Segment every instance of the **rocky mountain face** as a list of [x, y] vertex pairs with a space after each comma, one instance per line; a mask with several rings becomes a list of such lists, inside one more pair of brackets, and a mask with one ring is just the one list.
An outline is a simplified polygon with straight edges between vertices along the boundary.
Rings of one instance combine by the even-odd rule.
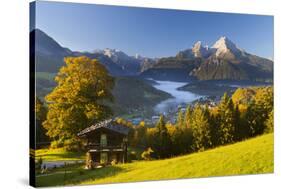
[[51, 72], [57, 71], [64, 63], [63, 62], [63, 58], [66, 56], [70, 56], [72, 52], [68, 49], [63, 47], [57, 43], [54, 39], [50, 37], [40, 30], [36, 29], [37, 30], [34, 30], [30, 33], [31, 37], [35, 36], [35, 49], [36, 71], [40, 71]]
[[120, 50], [107, 48], [103, 50], [97, 50], [94, 52], [100, 53], [109, 58], [123, 70], [128, 75], [135, 75], [139, 73], [140, 71], [140, 64], [142, 60], [143, 59], [139, 56], [133, 57], [135, 56], [129, 56]]
[[202, 61], [201, 65], [190, 72], [190, 75], [194, 76], [201, 80], [225, 79], [236, 80], [265, 80], [273, 78], [273, 62], [267, 59], [250, 54], [239, 48], [231, 41], [225, 37], [221, 37], [218, 41], [217, 40], [210, 50], [211, 52], [209, 56]]
[[272, 80], [273, 76], [273, 61], [248, 53], [240, 48], [229, 39], [226, 37], [219, 38], [211, 47], [203, 46], [201, 41], [196, 42], [191, 48], [178, 52], [175, 56], [155, 59], [143, 57], [139, 55], [134, 56], [130, 56], [120, 50], [107, 48], [102, 50], [96, 50], [92, 52], [75, 52], [63, 47], [42, 31], [38, 29], [31, 32], [31, 35], [35, 35], [36, 39], [35, 47], [36, 57], [36, 72], [46, 72], [55, 73], [64, 65], [63, 58], [67, 56], [86, 56], [98, 59], [109, 71], [113, 76], [134, 76], [138, 75], [145, 78], [152, 78], [164, 80], [188, 80], [192, 79], [207, 80], [259, 80], [261, 81]]
[[[152, 72], [151, 77], [156, 77], [156, 69], [161, 69], [165, 68], [166, 73], [170, 68], [174, 72], [174, 69], [178, 69], [185, 70], [185, 72], [181, 72], [182, 78], [187, 80], [191, 78], [196, 78], [200, 80], [248, 80], [263, 81], [272, 80], [273, 76], [273, 63], [272, 61], [246, 52], [238, 47], [230, 40], [226, 37], [222, 37], [213, 44], [211, 48], [207, 46], [202, 46], [201, 40], [195, 43], [192, 48], [181, 51], [174, 57], [164, 58], [160, 59], [142, 73], [144, 75], [149, 78], [149, 72]], [[169, 75], [168, 72], [164, 75]]]
[[191, 49], [187, 49], [183, 51], [180, 51], [176, 56], [177, 58], [184, 59], [189, 59], [202, 58], [206, 58], [211, 54], [212, 50], [210, 50], [208, 46], [202, 46], [202, 42], [200, 41], [199, 41], [195, 43]]
[[226, 37], [222, 37], [217, 41], [216, 41], [212, 48], [214, 52], [215, 57], [219, 59], [232, 60], [234, 60], [244, 55], [242, 50], [238, 49], [236, 45], [231, 41], [227, 38]]

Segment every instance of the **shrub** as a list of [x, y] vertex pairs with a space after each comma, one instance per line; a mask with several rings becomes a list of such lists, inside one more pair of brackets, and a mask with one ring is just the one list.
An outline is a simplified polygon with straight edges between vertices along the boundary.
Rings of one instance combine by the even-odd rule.
[[71, 138], [73, 139], [68, 139], [64, 140], [63, 146], [66, 151], [78, 151], [82, 149], [83, 147], [81, 141], [75, 138]]
[[111, 165], [116, 165], [117, 164], [117, 160], [115, 159], [114, 158], [111, 162]]
[[141, 157], [145, 160], [152, 160], [152, 153], [154, 152], [150, 147], [140, 155], [142, 156]]
[[55, 149], [58, 148], [63, 147], [63, 142], [62, 142], [58, 140], [54, 140], [56, 141], [52, 141], [50, 147], [51, 149]]

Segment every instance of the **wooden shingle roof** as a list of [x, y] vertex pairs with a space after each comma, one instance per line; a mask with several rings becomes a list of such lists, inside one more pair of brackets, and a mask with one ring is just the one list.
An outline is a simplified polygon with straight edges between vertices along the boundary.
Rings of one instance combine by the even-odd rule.
[[108, 129], [114, 132], [117, 132], [124, 135], [128, 135], [129, 131], [129, 128], [125, 126], [121, 125], [117, 123], [112, 119], [108, 119], [93, 125], [87, 128], [86, 128], [78, 133], [77, 136], [81, 137], [88, 134], [89, 133], [95, 130], [102, 128]]

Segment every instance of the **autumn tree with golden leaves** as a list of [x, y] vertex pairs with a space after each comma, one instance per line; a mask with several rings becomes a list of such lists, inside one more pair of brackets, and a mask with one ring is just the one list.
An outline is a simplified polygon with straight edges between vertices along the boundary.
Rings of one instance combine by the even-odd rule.
[[106, 104], [107, 101], [113, 101], [113, 96], [111, 92], [114, 86], [114, 79], [108, 73], [105, 67], [96, 60], [83, 56], [81, 57], [68, 57], [64, 59], [66, 65], [61, 68], [55, 79], [57, 85], [52, 92], [47, 95], [45, 99], [48, 104], [48, 108], [47, 119], [43, 124], [47, 131], [47, 135], [56, 141], [63, 143], [71, 141], [75, 143], [77, 133], [88, 126], [104, 119], [112, 115], [112, 111]]

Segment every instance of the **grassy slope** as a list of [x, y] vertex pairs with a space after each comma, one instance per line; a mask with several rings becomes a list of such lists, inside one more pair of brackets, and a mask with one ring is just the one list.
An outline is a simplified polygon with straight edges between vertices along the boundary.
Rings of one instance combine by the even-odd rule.
[[[273, 134], [269, 134], [242, 142], [206, 151], [164, 160], [160, 160], [147, 162], [143, 161], [132, 163], [116, 165], [100, 169], [90, 170], [83, 170], [81, 166], [70, 169], [72, 172], [66, 175], [67, 180], [65, 184], [91, 184], [104, 183], [129, 182], [149, 180], [170, 179], [185, 178], [200, 177], [215, 176], [230, 175], [245, 174], [268, 173], [273, 172]], [[56, 173], [48, 176], [42, 176], [37, 178], [37, 182], [38, 186], [58, 185], [63, 185], [64, 173], [63, 175], [58, 169]]]

